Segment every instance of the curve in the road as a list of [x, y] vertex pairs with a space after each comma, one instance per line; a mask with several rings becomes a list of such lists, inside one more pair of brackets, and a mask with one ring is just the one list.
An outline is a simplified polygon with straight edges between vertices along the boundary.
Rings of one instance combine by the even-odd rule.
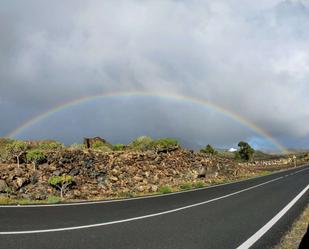
[[[0, 234], [1, 235], [28, 234], [41, 233], [57, 232], [91, 228], [96, 227], [104, 226], [121, 223], [144, 219], [153, 217], [167, 214], [181, 211], [187, 209], [203, 205], [235, 195], [239, 194], [243, 192], [251, 190], [259, 187], [279, 180], [286, 177], [297, 174], [304, 171], [309, 169], [307, 168], [301, 170], [282, 176], [276, 178], [256, 185], [222, 196], [205, 201], [177, 208], [156, 213], [135, 217], [125, 219], [106, 222], [86, 225], [75, 226], [59, 228], [44, 229], [36, 230], [14, 231], [1, 231]], [[292, 202], [298, 197], [298, 199], [291, 205], [289, 202], [290, 207], [309, 189], [309, 185], [305, 188], [301, 192]], [[74, 205], [91, 204], [92, 202], [87, 203], [81, 203], [71, 204]], [[240, 249], [247, 248], [245, 247], [240, 247]], [[44, 207], [44, 204], [39, 206]]]

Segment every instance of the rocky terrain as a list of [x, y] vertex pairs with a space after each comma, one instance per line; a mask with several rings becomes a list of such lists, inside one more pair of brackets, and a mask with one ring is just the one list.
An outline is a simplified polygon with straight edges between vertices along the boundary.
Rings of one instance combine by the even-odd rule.
[[207, 184], [228, 181], [256, 174], [258, 170], [266, 171], [272, 168], [293, 167], [293, 159], [281, 159], [269, 161], [257, 161], [249, 163], [238, 163], [233, 160], [197, 152], [177, 148], [170, 151], [147, 151], [143, 152], [125, 151], [117, 151], [105, 152], [89, 149], [65, 149], [44, 151], [45, 157], [34, 169], [33, 163], [21, 163], [19, 167], [14, 163], [0, 164], [0, 192], [5, 196], [34, 200], [46, 200], [50, 196], [59, 196], [59, 190], [48, 183], [52, 176], [72, 175], [72, 184], [67, 188], [64, 196], [66, 200], [74, 200], [99, 199], [119, 197], [129, 197], [137, 195], [161, 192], [161, 188], [168, 187], [172, 190], [184, 189], [190, 186], [203, 186]]

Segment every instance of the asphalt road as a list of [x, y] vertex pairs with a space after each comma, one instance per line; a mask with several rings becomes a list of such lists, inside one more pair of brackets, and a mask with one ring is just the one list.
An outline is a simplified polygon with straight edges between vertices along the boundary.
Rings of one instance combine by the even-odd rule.
[[41, 248], [89, 249], [96, 248], [123, 249], [159, 249], [238, 248], [271, 248], [281, 237], [308, 202], [309, 166], [304, 166], [266, 176], [240, 182], [187, 192], [154, 197], [149, 197], [118, 201], [84, 203], [64, 205], [16, 206], [0, 206], [0, 248], [12, 249]]

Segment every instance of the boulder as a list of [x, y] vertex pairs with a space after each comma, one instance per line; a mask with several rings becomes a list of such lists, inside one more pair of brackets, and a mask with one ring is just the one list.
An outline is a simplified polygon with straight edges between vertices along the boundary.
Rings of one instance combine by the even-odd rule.
[[29, 183], [29, 180], [26, 178], [21, 177], [17, 177], [16, 180], [16, 186], [17, 184], [18, 188], [22, 188], [23, 187]]
[[78, 175], [80, 171], [78, 168], [74, 168], [70, 171], [69, 175], [74, 176]]

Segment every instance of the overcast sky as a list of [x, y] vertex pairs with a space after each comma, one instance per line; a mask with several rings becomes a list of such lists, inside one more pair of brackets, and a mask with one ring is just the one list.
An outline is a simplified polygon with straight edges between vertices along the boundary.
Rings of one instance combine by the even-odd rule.
[[[4, 136], [27, 120], [60, 104], [85, 96], [111, 92], [137, 90], [151, 92], [173, 93], [206, 99], [240, 115], [265, 130], [286, 147], [309, 147], [309, 0], [271, 0], [249, 1], [245, 0], [187, 1], [176, 0], [148, 1], [133, 0], [123, 1], [24, 1], [2, 0], [0, 4], [0, 136]], [[128, 142], [135, 136], [147, 134], [154, 137], [171, 136], [180, 139], [185, 145], [194, 147], [209, 143], [222, 147], [235, 146], [241, 138], [249, 141], [258, 148], [275, 149], [270, 143], [261, 136], [238, 122], [204, 106], [168, 99], [131, 96], [90, 101], [54, 114], [19, 133], [16, 137], [28, 139], [56, 138], [66, 143], [77, 142], [85, 135], [100, 135], [113, 142]]]

